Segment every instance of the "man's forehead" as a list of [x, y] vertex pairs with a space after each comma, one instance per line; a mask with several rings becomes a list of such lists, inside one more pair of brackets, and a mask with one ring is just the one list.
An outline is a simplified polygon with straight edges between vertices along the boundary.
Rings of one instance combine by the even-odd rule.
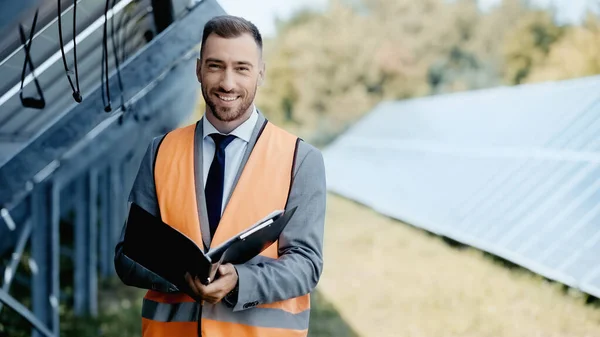
[[203, 54], [204, 58], [222, 59], [222, 61], [231, 61], [235, 62], [240, 61], [256, 61], [260, 54], [258, 46], [250, 34], [243, 34], [237, 37], [225, 38], [213, 33], [214, 34], [209, 35], [205, 43]]

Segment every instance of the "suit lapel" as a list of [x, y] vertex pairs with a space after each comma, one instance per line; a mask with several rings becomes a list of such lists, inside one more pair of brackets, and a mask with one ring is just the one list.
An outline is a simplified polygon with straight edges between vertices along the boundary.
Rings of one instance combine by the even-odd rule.
[[204, 245], [204, 251], [207, 251], [210, 246], [211, 239], [210, 238], [210, 231], [204, 188], [203, 167], [203, 124], [201, 119], [197, 124], [195, 132], [194, 161], [194, 171], [198, 214], [201, 230], [202, 238]]
[[[197, 204], [203, 242], [205, 251], [208, 251], [211, 242], [209, 222], [208, 220], [206, 202], [204, 187], [203, 170], [203, 124], [201, 119], [197, 124], [195, 132], [194, 171], [196, 186], [196, 194]], [[225, 211], [232, 194], [236, 187], [240, 177], [265, 124], [266, 118], [257, 108], [258, 118], [251, 137], [246, 149], [238, 170], [234, 179], [232, 187], [226, 198], [224, 209]]]

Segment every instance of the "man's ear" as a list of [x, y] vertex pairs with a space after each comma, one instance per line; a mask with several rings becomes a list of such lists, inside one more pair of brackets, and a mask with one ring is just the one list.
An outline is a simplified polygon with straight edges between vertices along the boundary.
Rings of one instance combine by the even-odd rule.
[[266, 71], [266, 67], [264, 62], [261, 62], [261, 65], [259, 70], [258, 85], [258, 86], [262, 86], [265, 80]]
[[201, 82], [201, 68], [202, 60], [199, 58], [197, 58], [196, 70], [196, 74], [197, 76], [198, 82]]

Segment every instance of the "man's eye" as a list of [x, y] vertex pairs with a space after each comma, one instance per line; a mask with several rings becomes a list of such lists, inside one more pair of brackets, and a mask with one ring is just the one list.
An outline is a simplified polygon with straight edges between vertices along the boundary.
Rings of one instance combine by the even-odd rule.
[[219, 65], [213, 64], [209, 64], [208, 68], [209, 67], [211, 69], [218, 69], [219, 67]]
[[247, 71], [250, 69], [246, 67], [241, 67], [237, 69], [240, 71]]

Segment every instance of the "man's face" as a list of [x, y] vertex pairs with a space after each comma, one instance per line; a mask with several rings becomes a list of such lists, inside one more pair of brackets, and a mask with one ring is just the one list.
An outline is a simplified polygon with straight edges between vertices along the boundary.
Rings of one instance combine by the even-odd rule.
[[202, 93], [210, 111], [219, 121], [230, 122], [239, 118], [250, 109], [256, 94], [257, 86], [261, 84], [264, 77], [264, 67], [258, 46], [250, 34], [244, 34], [238, 37], [226, 39], [212, 33], [207, 39], [201, 57], [198, 61], [196, 70], [198, 79], [201, 83]]

